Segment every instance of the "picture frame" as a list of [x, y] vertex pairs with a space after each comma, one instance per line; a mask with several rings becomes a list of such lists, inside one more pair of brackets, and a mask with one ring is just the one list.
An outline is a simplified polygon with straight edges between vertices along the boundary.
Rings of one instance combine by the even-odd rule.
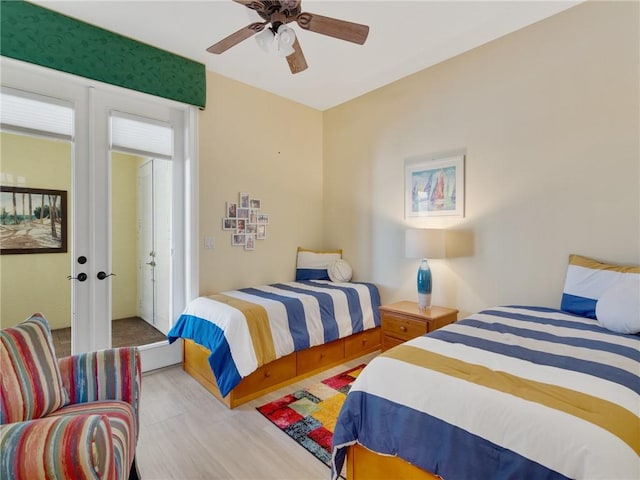
[[0, 254], [67, 253], [67, 191], [61, 190], [0, 186]]
[[255, 245], [256, 237], [254, 234], [246, 234], [245, 237], [245, 250], [253, 250], [255, 249]]
[[244, 233], [233, 233], [231, 237], [231, 242], [232, 246], [244, 246], [246, 242]]
[[223, 218], [223, 230], [230, 230], [235, 231], [237, 228], [237, 219], [235, 218]]
[[233, 218], [237, 217], [237, 203], [235, 202], [226, 202], [226, 217], [229, 218]]
[[243, 246], [245, 250], [255, 250], [257, 240], [265, 240], [267, 236], [266, 232], [269, 221], [269, 214], [261, 213], [262, 201], [258, 198], [252, 198], [249, 193], [243, 192], [238, 192], [238, 201], [227, 201], [225, 204], [225, 214], [222, 218], [221, 226], [222, 230], [231, 233], [231, 246]]
[[238, 208], [241, 208], [248, 209], [250, 205], [250, 197], [249, 193], [241, 192], [239, 194], [239, 201]]
[[405, 218], [440, 216], [464, 216], [464, 155], [456, 155], [439, 158], [427, 157], [417, 157], [405, 161]]

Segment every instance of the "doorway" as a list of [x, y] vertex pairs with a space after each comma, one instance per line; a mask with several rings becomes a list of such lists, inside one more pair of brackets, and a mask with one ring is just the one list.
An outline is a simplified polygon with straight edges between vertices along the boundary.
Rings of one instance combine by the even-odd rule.
[[[24, 97], [41, 96], [55, 104], [71, 105], [73, 109], [72, 132], [69, 139], [70, 163], [67, 176], [69, 184], [63, 188], [68, 192], [68, 255], [50, 254], [63, 263], [47, 271], [47, 277], [69, 289], [64, 296], [70, 308], [60, 316], [65, 324], [58, 327], [69, 329], [70, 352], [79, 353], [117, 346], [117, 340], [111, 338], [118, 320], [139, 317], [137, 244], [137, 189], [139, 159], [133, 165], [133, 198], [126, 207], [134, 214], [133, 234], [127, 241], [134, 246], [133, 263], [119, 253], [115, 238], [122, 234], [115, 206], [119, 196], [116, 167], [111, 156], [124, 152], [149, 161], [158, 158], [168, 161], [172, 194], [167, 198], [171, 214], [163, 216], [171, 225], [168, 257], [164, 270], [158, 267], [152, 277], [155, 284], [161, 279], [170, 285], [161, 292], [154, 285], [151, 317], [142, 323], [159, 331], [164, 339], [140, 347], [144, 371], [180, 362], [182, 354], [179, 342], [169, 346], [163, 331], [168, 329], [197, 289], [195, 218], [196, 192], [193, 188], [195, 182], [195, 127], [197, 120], [195, 108], [8, 59], [2, 57], [2, 79], [3, 93], [9, 87]], [[115, 111], [145, 119], [145, 123], [169, 125], [171, 133], [170, 143], [174, 152], [164, 158], [153, 151], [128, 151], [114, 141], [112, 123]], [[53, 309], [52, 301], [41, 304], [27, 300], [38, 298], [34, 290], [24, 289], [22, 293], [11, 298], [2, 291], [3, 327], [6, 326], [4, 311], [11, 302], [27, 299], [26, 308], [30, 313], [41, 311], [46, 314]], [[33, 169], [48, 167], [49, 148], [40, 148], [38, 155], [34, 155]], [[15, 184], [19, 176], [6, 171], [3, 147], [2, 184]], [[124, 315], [119, 309], [126, 303], [132, 291], [134, 296], [132, 313]], [[28, 255], [20, 255], [3, 262], [3, 278], [11, 278], [7, 265]], [[39, 187], [36, 177], [32, 175], [27, 180], [28, 186]], [[28, 168], [23, 157], [19, 157], [20, 168]], [[132, 264], [134, 274], [129, 274], [124, 264]], [[41, 180], [49, 185], [53, 177], [49, 175]], [[16, 323], [24, 319], [23, 315], [14, 319]], [[18, 261], [16, 272], [24, 265]]]
[[170, 161], [156, 158], [143, 159], [138, 167], [137, 182], [137, 207], [138, 219], [137, 238], [138, 256], [137, 265], [138, 279], [137, 310], [138, 316], [166, 336], [171, 327], [170, 310], [171, 273], [170, 268], [171, 248], [171, 168]]

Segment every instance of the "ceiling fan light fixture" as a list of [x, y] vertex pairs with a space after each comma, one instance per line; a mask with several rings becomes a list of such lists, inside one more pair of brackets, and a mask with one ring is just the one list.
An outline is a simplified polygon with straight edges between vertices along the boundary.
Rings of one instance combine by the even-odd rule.
[[281, 46], [292, 46], [295, 41], [295, 33], [293, 29], [284, 24], [279, 26], [277, 31], [278, 37], [279, 42]]
[[284, 24], [283, 24], [278, 27], [276, 36], [277, 40], [277, 52], [279, 56], [283, 57], [287, 57], [295, 52], [293, 45], [295, 41], [295, 34], [294, 30]]
[[254, 36], [257, 43], [262, 50], [266, 53], [270, 53], [272, 50], [275, 36], [271, 29], [267, 28], [261, 32]]

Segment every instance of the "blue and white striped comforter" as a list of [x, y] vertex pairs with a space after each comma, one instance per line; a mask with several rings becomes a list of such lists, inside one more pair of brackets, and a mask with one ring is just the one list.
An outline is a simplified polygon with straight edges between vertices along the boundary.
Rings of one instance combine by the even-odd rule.
[[347, 446], [358, 443], [375, 452], [398, 456], [419, 467], [446, 479], [539, 478], [639, 479], [640, 472], [640, 336], [622, 335], [601, 328], [596, 321], [545, 308], [519, 307], [501, 307], [485, 311], [389, 350], [372, 361], [357, 378], [348, 395], [334, 430], [332, 460], [332, 479], [341, 471]]
[[168, 334], [169, 341], [173, 342], [179, 338], [191, 339], [210, 350], [209, 361], [221, 393], [224, 397], [245, 377], [264, 364], [294, 352], [336, 340], [380, 325], [380, 296], [376, 286], [369, 283], [337, 283], [321, 280], [297, 281], [224, 292], [207, 297], [200, 297], [191, 302]]

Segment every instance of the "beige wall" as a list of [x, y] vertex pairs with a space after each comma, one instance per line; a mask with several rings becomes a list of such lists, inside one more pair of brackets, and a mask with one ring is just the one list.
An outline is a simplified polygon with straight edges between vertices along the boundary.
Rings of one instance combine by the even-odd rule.
[[[404, 258], [404, 230], [410, 227], [445, 227], [466, 232], [472, 236], [473, 255], [434, 263], [434, 303], [455, 306], [465, 314], [492, 305], [509, 303], [559, 306], [568, 254], [573, 252], [613, 261], [640, 264], [639, 133], [639, 47], [638, 2], [588, 2], [324, 113], [324, 244], [341, 247], [359, 279], [375, 281], [382, 289], [383, 302], [415, 297], [415, 274], [419, 262]], [[466, 151], [466, 214], [464, 218], [404, 220], [403, 162], [406, 157], [460, 150]]]
[[[42, 311], [53, 329], [69, 326], [71, 315], [71, 286], [66, 277], [70, 272], [70, 253], [0, 255], [0, 326], [6, 327], [15, 325], [34, 313]], [[0, 137], [0, 170], [2, 177], [2, 185], [8, 186], [62, 190], [70, 192], [71, 178], [71, 143], [56, 141], [1, 132]], [[68, 193], [67, 201], [68, 207], [67, 214], [69, 219], [71, 215], [71, 198]], [[71, 222], [68, 222], [67, 239], [70, 248]]]
[[[204, 294], [229, 289], [267, 283], [293, 280], [295, 275], [296, 247], [300, 245], [312, 248], [322, 246], [322, 113], [315, 110], [215, 74], [207, 72], [207, 109], [199, 114], [199, 266], [200, 292]], [[232, 246], [230, 232], [221, 230], [226, 201], [237, 201], [239, 192], [246, 192], [262, 201], [261, 211], [270, 215], [266, 240], [257, 241], [255, 251], [245, 251], [242, 247]], [[204, 250], [204, 236], [214, 237], [215, 249]]]

